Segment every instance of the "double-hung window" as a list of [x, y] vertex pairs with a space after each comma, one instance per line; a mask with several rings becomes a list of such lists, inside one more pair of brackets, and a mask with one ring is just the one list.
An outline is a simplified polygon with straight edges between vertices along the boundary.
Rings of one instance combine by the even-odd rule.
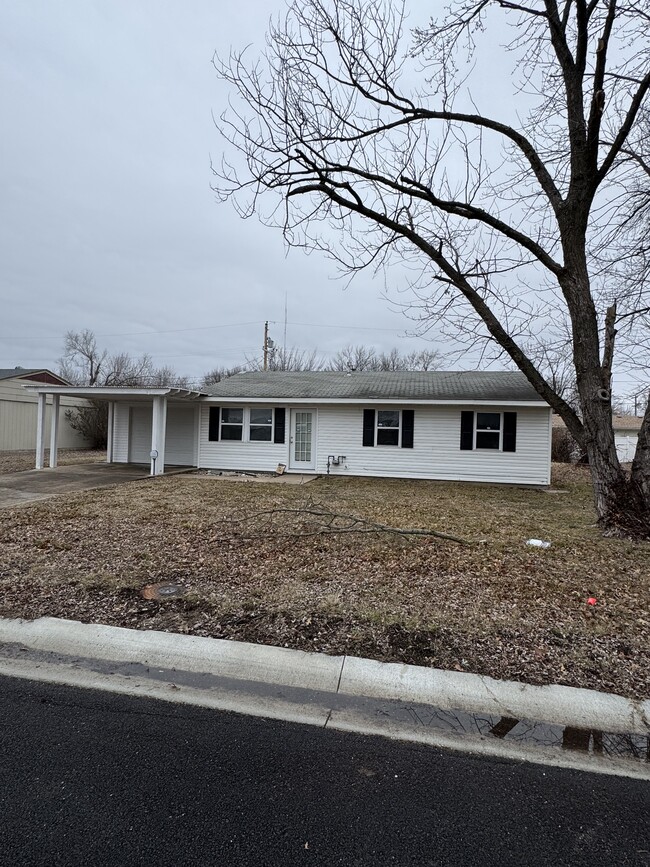
[[414, 438], [414, 411], [409, 409], [396, 409], [386, 410], [364, 409], [363, 414], [363, 428], [362, 443], [363, 447], [388, 446], [406, 448], [413, 448]]
[[501, 445], [502, 414], [490, 412], [476, 412], [475, 449], [494, 449], [499, 450]]
[[237, 408], [225, 407], [221, 409], [220, 432], [220, 440], [239, 441], [243, 440], [244, 416], [244, 412], [243, 408]]
[[285, 444], [285, 431], [286, 411], [284, 407], [250, 407], [217, 407], [211, 406], [209, 410], [208, 423], [208, 441], [213, 442], [223, 441], [240, 442], [263, 442], [279, 444]]
[[512, 411], [498, 412], [490, 412], [466, 410], [461, 412], [460, 445], [460, 450], [492, 450], [506, 452], [515, 452], [517, 448], [517, 412]]
[[250, 441], [256, 441], [271, 442], [273, 439], [273, 408], [250, 408], [249, 433], [249, 437]]
[[400, 410], [378, 410], [376, 416], [376, 444], [379, 446], [383, 445], [398, 446], [400, 438]]

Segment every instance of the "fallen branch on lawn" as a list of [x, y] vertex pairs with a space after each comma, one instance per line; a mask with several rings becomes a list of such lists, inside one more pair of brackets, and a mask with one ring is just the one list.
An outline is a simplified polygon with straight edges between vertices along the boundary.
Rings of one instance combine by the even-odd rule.
[[244, 524], [262, 518], [268, 518], [272, 520], [276, 515], [287, 515], [299, 518], [307, 516], [323, 520], [312, 522], [316, 529], [290, 533], [284, 533], [278, 534], [302, 538], [306, 537], [333, 534], [374, 534], [385, 533], [397, 535], [401, 537], [434, 537], [461, 544], [471, 544], [468, 540], [449, 534], [429, 529], [407, 528], [395, 527], [376, 522], [356, 516], [312, 507], [298, 509], [284, 508], [278, 508], [257, 512], [239, 519], [235, 519], [234, 523]]

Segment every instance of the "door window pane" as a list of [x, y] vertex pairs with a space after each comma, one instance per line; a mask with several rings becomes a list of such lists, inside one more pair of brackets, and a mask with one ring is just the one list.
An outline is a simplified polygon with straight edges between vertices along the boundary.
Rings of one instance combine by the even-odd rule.
[[312, 458], [312, 412], [295, 412], [294, 454], [295, 461], [310, 463]]

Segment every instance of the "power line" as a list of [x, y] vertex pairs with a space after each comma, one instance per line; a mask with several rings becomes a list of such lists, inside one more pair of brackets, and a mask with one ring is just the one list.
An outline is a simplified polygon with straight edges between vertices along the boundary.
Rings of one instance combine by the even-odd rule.
[[[262, 320], [239, 323], [224, 323], [216, 325], [194, 327], [179, 329], [151, 330], [138, 332], [129, 332], [100, 334], [94, 335], [98, 338], [144, 336], [195, 332], [228, 328], [236, 328], [262, 325]], [[299, 327], [324, 328], [353, 331], [369, 331], [398, 333], [404, 329], [398, 328], [393, 328], [362, 326], [346, 323], [335, 324], [319, 323], [303, 323], [290, 322], [286, 324]], [[3, 337], [0, 339], [16, 341], [46, 341], [50, 340], [61, 341], [61, 336], [50, 336], [40, 337], [30, 336], [18, 337], [12, 335]], [[285, 322], [269, 320], [270, 323], [284, 326]]]
[[[164, 330], [152, 330], [140, 332], [129, 332], [109, 334], [98, 334], [94, 336], [99, 338], [114, 337], [137, 336], [160, 334], [167, 334], [226, 328], [230, 328], [243, 327], [262, 324], [259, 321], [239, 323], [227, 323], [218, 325], [206, 326], [199, 326], [191, 328]], [[7, 340], [37, 340], [41, 341], [46, 340], [54, 340], [61, 341], [61, 336], [45, 337], [23, 337], [17, 338], [13, 336], [1, 338]]]
[[[304, 323], [288, 322], [288, 325], [300, 327], [309, 327], [330, 328], [360, 331], [376, 331], [398, 333], [404, 329], [398, 328], [389, 328], [377, 327], [361, 326], [346, 324], [305, 323]], [[269, 320], [270, 324], [284, 325], [284, 323], [279, 321]]]

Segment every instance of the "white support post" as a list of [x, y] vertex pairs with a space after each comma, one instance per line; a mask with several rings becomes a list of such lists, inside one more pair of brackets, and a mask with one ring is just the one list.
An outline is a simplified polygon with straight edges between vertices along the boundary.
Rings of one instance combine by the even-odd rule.
[[164, 396], [157, 396], [153, 398], [152, 415], [152, 453], [156, 453], [156, 457], [151, 457], [151, 475], [164, 475], [165, 465], [166, 416], [167, 406], [167, 398]]
[[40, 470], [44, 468], [45, 441], [46, 413], [46, 393], [38, 393], [37, 418], [36, 453], [35, 468]]
[[59, 424], [60, 394], [52, 395], [50, 435], [50, 443], [49, 464], [50, 468], [56, 468], [58, 461], [58, 446]]
[[107, 431], [107, 447], [106, 462], [110, 464], [113, 460], [113, 437], [114, 415], [114, 407], [115, 405], [113, 401], [108, 401], [108, 408]]

